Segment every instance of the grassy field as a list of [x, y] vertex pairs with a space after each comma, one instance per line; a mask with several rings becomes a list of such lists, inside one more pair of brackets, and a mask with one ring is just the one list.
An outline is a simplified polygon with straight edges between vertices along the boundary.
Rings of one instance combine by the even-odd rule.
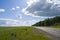
[[[38, 33], [35, 33], [33, 29], [33, 27], [0, 27], [0, 40], [49, 40], [49, 38], [48, 38], [42, 34]], [[13, 38], [12, 33], [16, 35], [14, 36]]]
[[56, 23], [53, 27], [60, 28], [60, 23]]
[[56, 23], [55, 25], [51, 26], [48, 27], [56, 28], [60, 28], [60, 23]]
[[51, 26], [49, 27], [56, 28], [60, 28], [60, 26]]

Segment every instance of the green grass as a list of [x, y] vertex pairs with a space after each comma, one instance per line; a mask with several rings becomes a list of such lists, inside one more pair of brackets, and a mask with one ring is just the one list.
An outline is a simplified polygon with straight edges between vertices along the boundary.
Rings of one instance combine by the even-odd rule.
[[11, 33], [12, 33], [16, 34], [16, 38], [13, 39], [15, 40], [49, 40], [49, 38], [48, 38], [42, 34], [38, 33], [35, 33], [33, 29], [33, 27], [0, 27], [0, 40], [11, 40], [12, 36], [11, 38]]
[[60, 23], [56, 23], [53, 27], [60, 28]]
[[[57, 23], [51, 26], [40, 26], [43, 27], [54, 28], [60, 28], [60, 23]], [[39, 27], [39, 26], [38, 25], [38, 27]]]
[[60, 26], [50, 26], [53, 28], [60, 28]]
[[55, 25], [51, 26], [48, 27], [56, 28], [60, 28], [60, 23], [56, 23]]

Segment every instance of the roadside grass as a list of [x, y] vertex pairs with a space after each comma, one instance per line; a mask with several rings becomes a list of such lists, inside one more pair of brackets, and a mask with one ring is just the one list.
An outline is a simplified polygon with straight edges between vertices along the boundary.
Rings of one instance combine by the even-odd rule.
[[56, 28], [60, 28], [60, 23], [56, 23], [55, 25], [51, 26], [48, 27]]
[[49, 38], [48, 38], [42, 34], [38, 33], [35, 33], [33, 29], [33, 27], [0, 27], [0, 40], [11, 40], [12, 36], [10, 35], [13, 33], [17, 36], [13, 39], [16, 40], [49, 40]]
[[50, 28], [60, 28], [60, 26], [50, 26]]
[[57, 23], [51, 26], [35, 26], [38, 27], [42, 27], [53, 28], [60, 28], [60, 23]]
[[56, 23], [53, 27], [58, 28], [60, 28], [60, 23]]

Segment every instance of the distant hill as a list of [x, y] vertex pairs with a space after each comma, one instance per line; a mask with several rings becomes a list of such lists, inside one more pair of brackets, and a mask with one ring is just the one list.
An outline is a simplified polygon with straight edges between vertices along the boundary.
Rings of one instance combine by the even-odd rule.
[[54, 25], [58, 24], [56, 25], [60, 24], [60, 16], [55, 16], [57, 17], [45, 19], [44, 21], [41, 21], [34, 24], [31, 26], [50, 26]]

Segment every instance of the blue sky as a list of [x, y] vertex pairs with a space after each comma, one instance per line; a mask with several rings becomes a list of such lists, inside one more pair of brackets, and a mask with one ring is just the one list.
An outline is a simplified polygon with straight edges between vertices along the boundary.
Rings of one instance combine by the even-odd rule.
[[[32, 17], [32, 16], [25, 15], [22, 11], [23, 8], [25, 8], [27, 6], [26, 2], [27, 2], [27, 0], [0, 0], [0, 10], [4, 10], [0, 12], [0, 20], [4, 20], [5, 21], [6, 18], [8, 20], [8, 19], [14, 19], [12, 20], [13, 21], [13, 20], [26, 21], [26, 22], [29, 22], [33, 20], [35, 21], [34, 24], [36, 21], [43, 20], [37, 17]], [[3, 23], [2, 25], [4, 25]], [[27, 26], [28, 24], [26, 24]], [[24, 25], [21, 25], [24, 26]], [[0, 24], [2, 23], [2, 22]], [[23, 24], [24, 24], [24, 23]], [[32, 23], [31, 23], [32, 24]]]
[[59, 6], [60, 8], [60, 3], [57, 2], [60, 2], [60, 1], [56, 0], [55, 1], [53, 0], [0, 0], [0, 25], [14, 25], [25, 26], [29, 26], [37, 22], [45, 19], [49, 17], [55, 16], [59, 16], [60, 14], [60, 9]]

